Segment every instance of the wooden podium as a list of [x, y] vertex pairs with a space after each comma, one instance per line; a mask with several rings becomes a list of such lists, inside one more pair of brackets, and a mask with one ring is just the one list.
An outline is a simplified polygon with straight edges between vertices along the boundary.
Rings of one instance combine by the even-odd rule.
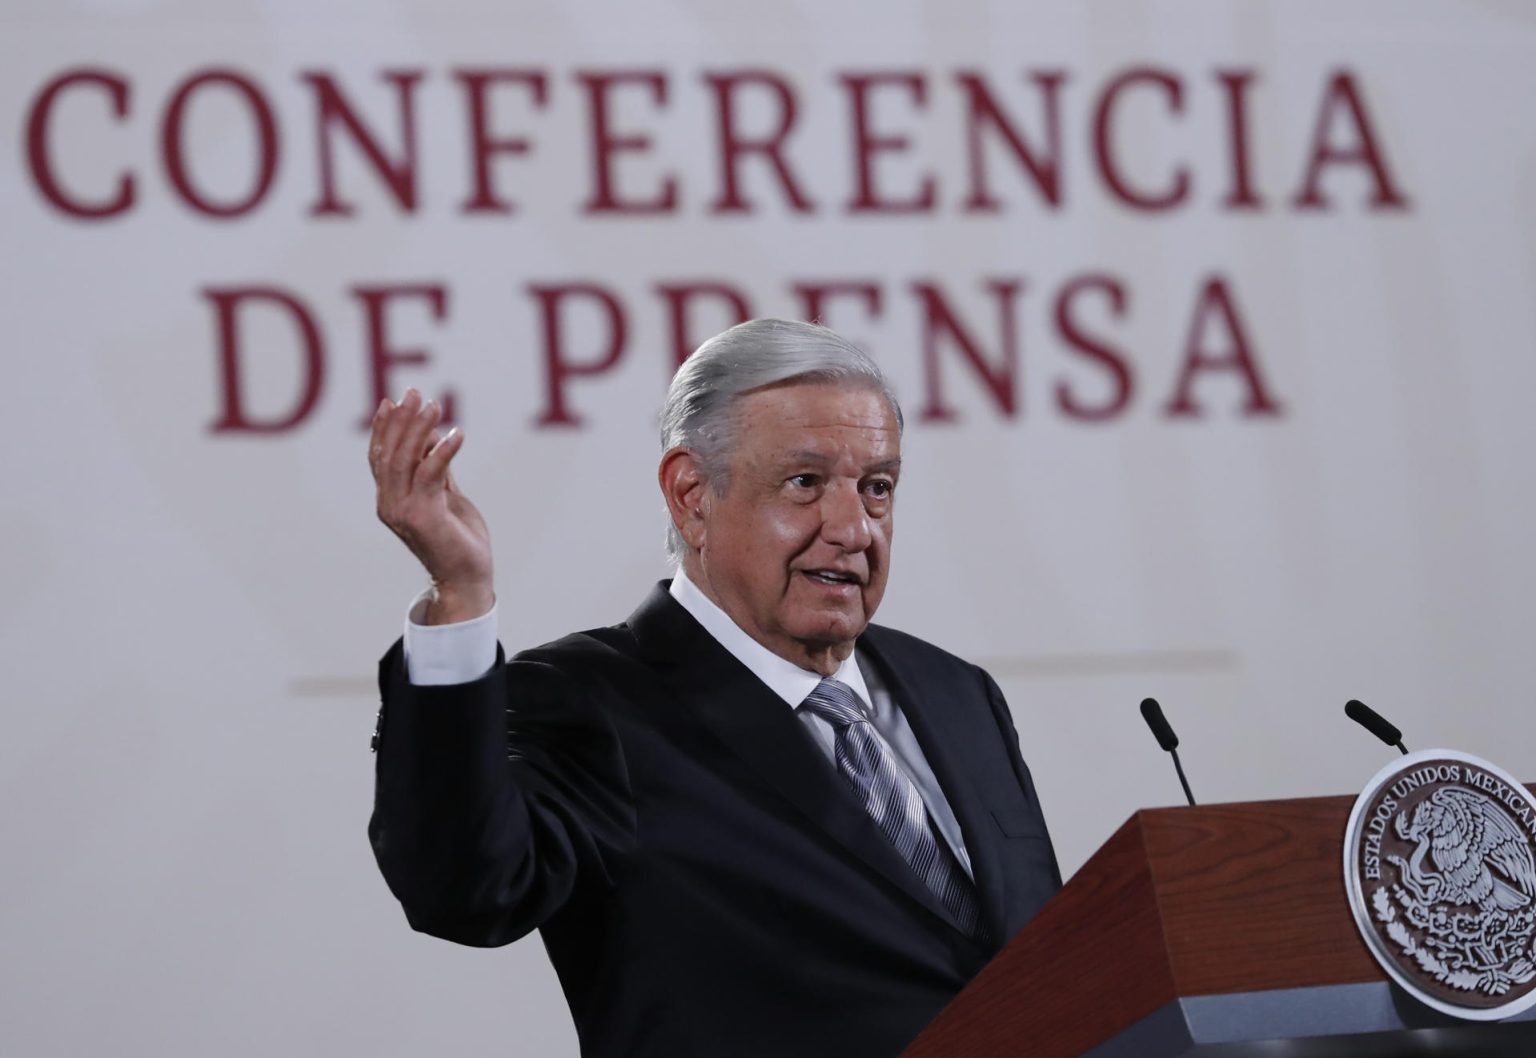
[[1358, 934], [1345, 894], [1342, 866], [1344, 831], [1354, 797], [1306, 799], [1143, 810], [1132, 816], [1047, 905], [903, 1053], [903, 1058], [1111, 1058], [1452, 1055], [1464, 1058], [1536, 1055], [1536, 1007], [1506, 1022], [1474, 1024], [1438, 1014], [1409, 997], [1382, 972]]

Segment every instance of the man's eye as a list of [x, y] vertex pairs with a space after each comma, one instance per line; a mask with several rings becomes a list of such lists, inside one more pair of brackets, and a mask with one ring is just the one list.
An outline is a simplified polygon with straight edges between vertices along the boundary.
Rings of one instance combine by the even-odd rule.
[[814, 488], [818, 485], [820, 480], [817, 474], [804, 473], [793, 476], [789, 479], [790, 483], [798, 487], [805, 488]]
[[872, 495], [878, 498], [889, 498], [893, 493], [894, 487], [894, 483], [890, 481], [882, 479], [877, 479], [866, 484], [866, 490]]

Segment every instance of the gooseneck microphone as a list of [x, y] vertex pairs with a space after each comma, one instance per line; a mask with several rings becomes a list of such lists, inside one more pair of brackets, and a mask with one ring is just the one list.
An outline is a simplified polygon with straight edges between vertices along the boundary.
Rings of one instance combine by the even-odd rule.
[[1177, 751], [1179, 740], [1164, 716], [1159, 704], [1155, 699], [1148, 697], [1141, 702], [1140, 709], [1142, 715], [1162, 749], [1171, 755], [1181, 784], [1188, 802], [1192, 806], [1196, 804], [1183, 770]]
[[1403, 744], [1400, 730], [1363, 703], [1355, 699], [1350, 699], [1345, 706], [1345, 712], [1348, 717], [1362, 726], [1388, 745], [1397, 748], [1405, 756], [1409, 752]]

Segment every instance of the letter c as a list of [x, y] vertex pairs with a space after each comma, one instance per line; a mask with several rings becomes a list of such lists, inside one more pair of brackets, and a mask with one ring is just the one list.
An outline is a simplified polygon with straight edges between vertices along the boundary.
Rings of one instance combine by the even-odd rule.
[[70, 195], [58, 181], [48, 149], [48, 133], [53, 107], [62, 92], [77, 85], [94, 85], [106, 90], [115, 118], [122, 119], [128, 115], [129, 83], [121, 77], [109, 71], [91, 67], [65, 71], [45, 86], [31, 107], [27, 127], [28, 162], [33, 179], [43, 196], [59, 210], [70, 216], [95, 219], [117, 215], [130, 209], [135, 200], [135, 185], [132, 173], [120, 172], [115, 193], [107, 200], [89, 201]]

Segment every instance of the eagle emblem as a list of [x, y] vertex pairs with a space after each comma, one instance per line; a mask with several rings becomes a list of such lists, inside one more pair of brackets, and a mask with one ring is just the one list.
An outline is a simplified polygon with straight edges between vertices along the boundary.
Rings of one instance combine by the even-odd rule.
[[1375, 958], [1411, 993], [1442, 1011], [1480, 1020], [1507, 1017], [1536, 1002], [1536, 802], [1525, 788], [1488, 763], [1443, 749], [1410, 755], [1378, 776], [1356, 804], [1346, 839], [1346, 879], [1357, 922]]
[[[1486, 795], [1464, 788], [1448, 786], [1436, 789], [1414, 809], [1411, 820], [1406, 812], [1398, 815], [1395, 829], [1401, 838], [1417, 843], [1409, 860], [1390, 856], [1400, 871], [1401, 882], [1424, 904], [1477, 905], [1484, 913], [1519, 910], [1530, 906], [1536, 894], [1536, 862], [1529, 843], [1502, 808]], [[1433, 868], [1426, 869], [1426, 858]]]

